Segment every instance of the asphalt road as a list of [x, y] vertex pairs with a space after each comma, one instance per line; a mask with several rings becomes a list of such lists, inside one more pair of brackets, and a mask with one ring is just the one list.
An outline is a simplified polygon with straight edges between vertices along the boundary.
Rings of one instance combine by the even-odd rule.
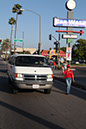
[[8, 82], [8, 78], [6, 72], [7, 69], [5, 64], [1, 61], [0, 62], [0, 129], [86, 129], [86, 91], [72, 87], [70, 95], [67, 95], [65, 94], [66, 88], [64, 83], [57, 81], [59, 80], [54, 80], [54, 82], [51, 94], [47, 95], [42, 91], [36, 90], [26, 90], [21, 91], [17, 94], [11, 94], [9, 91]]
[[75, 78], [77, 82], [85, 86], [86, 88], [86, 67], [78, 67], [74, 68], [76, 69], [74, 72]]
[[[74, 75], [75, 83], [73, 85], [76, 87], [86, 90], [86, 66], [83, 67], [82, 65], [82, 67], [76, 66], [72, 68]], [[57, 76], [59, 80], [64, 81], [63, 78], [64, 80], [64, 75], [62, 75], [62, 69], [59, 70], [58, 69], [54, 70], [53, 69], [54, 74], [54, 78], [55, 76], [57, 80]]]

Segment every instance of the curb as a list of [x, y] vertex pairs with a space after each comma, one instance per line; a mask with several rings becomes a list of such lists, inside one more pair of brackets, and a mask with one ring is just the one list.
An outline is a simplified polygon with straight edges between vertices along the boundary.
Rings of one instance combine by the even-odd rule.
[[[86, 87], [83, 85], [79, 83], [75, 82], [71, 84], [73, 85], [71, 86], [74, 86], [81, 89], [86, 90]], [[58, 80], [64, 83], [65, 83], [65, 79], [62, 79], [64, 78], [54, 76], [54, 79]]]

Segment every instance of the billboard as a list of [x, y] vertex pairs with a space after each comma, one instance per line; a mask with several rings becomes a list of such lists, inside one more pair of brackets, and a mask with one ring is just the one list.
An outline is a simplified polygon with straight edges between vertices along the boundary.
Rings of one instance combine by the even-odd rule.
[[53, 26], [56, 27], [68, 27], [81, 28], [85, 28], [86, 26], [86, 20], [74, 19], [70, 19], [58, 18], [54, 17], [53, 20]]

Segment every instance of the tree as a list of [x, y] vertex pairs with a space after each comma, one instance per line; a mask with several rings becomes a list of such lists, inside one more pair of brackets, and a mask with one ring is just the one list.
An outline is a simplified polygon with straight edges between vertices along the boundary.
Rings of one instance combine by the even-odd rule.
[[73, 59], [77, 60], [82, 59], [82, 60], [86, 60], [86, 40], [84, 39], [80, 39], [75, 42], [77, 43], [73, 45], [72, 55]]
[[[15, 33], [14, 37], [16, 40], [16, 36], [17, 26], [18, 15], [23, 13], [22, 12], [20, 9], [23, 7], [21, 5], [17, 4], [15, 4], [12, 9], [12, 12], [15, 13], [16, 13], [16, 20], [15, 29]], [[15, 52], [15, 41], [14, 43], [14, 54]]]
[[25, 51], [25, 54], [31, 54], [30, 51]]
[[1, 50], [5, 52], [5, 59], [7, 59], [7, 51], [9, 50], [10, 46], [10, 41], [11, 40], [8, 39], [4, 40], [1, 46]]
[[13, 29], [13, 25], [17, 24], [16, 23], [16, 21], [12, 16], [11, 19], [10, 18], [8, 22], [11, 26], [11, 30], [10, 39], [10, 52], [11, 54], [11, 50], [12, 46], [11, 48], [12, 42], [12, 37]]
[[66, 52], [66, 47], [63, 47], [59, 49], [63, 50], [62, 51]]

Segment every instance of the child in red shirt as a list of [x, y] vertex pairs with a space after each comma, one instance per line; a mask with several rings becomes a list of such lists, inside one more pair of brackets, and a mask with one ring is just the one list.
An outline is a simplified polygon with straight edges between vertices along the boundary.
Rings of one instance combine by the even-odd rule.
[[74, 71], [70, 70], [70, 65], [67, 65], [67, 70], [64, 71], [64, 67], [62, 67], [63, 73], [61, 74], [65, 74], [65, 77], [64, 77], [66, 80], [67, 90], [66, 94], [67, 92], [67, 96], [70, 92], [72, 80], [74, 83], [74, 77], [73, 72]]

